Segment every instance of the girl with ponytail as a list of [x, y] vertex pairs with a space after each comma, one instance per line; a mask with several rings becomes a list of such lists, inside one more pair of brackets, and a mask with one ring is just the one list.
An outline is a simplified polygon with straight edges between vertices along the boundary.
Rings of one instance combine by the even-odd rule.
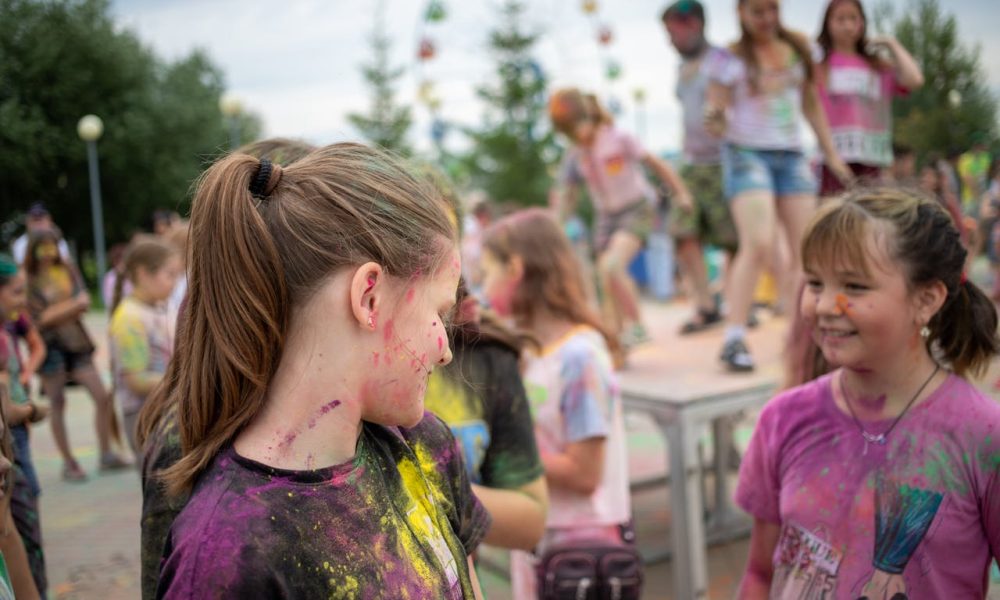
[[755, 520], [741, 598], [986, 598], [989, 566], [1000, 550], [1000, 406], [965, 378], [983, 373], [998, 350], [997, 311], [988, 297], [963, 274], [967, 254], [953, 220], [936, 200], [902, 189], [861, 189], [825, 203], [807, 230], [801, 247], [807, 282], [801, 305], [802, 316], [833, 372], [779, 395], [764, 408], [740, 472], [737, 501]]
[[[134, 454], [139, 455], [135, 434], [137, 416], [146, 398], [161, 380], [173, 350], [176, 315], [167, 305], [182, 270], [180, 257], [173, 246], [152, 236], [143, 236], [134, 240], [124, 252], [122, 275], [116, 281], [109, 329], [114, 396], [122, 411], [126, 435]], [[130, 283], [131, 292], [123, 298], [123, 289], [126, 281]]]
[[452, 360], [444, 320], [453, 307], [460, 270], [456, 236], [442, 199], [398, 159], [359, 144], [335, 144], [314, 152], [286, 167], [235, 152], [212, 166], [200, 179], [190, 218], [187, 306], [180, 322], [172, 364], [155, 394], [168, 397], [152, 406], [175, 406], [182, 456], [161, 475], [172, 493], [192, 493], [168, 535], [159, 576], [157, 597], [348, 597], [380, 589], [405, 597], [474, 598], [480, 592], [468, 558], [488, 526], [488, 516], [472, 494], [464, 465], [448, 427], [424, 410], [423, 398], [430, 372]]

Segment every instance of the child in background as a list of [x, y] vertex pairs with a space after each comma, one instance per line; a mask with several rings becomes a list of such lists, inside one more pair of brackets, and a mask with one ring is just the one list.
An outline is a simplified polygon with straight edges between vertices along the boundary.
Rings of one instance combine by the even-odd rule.
[[[828, 119], [833, 143], [839, 157], [845, 161], [858, 179], [873, 181], [880, 179], [884, 169], [892, 164], [892, 99], [894, 95], [905, 94], [922, 86], [924, 82], [922, 73], [911, 55], [891, 35], [868, 38], [866, 16], [860, 0], [831, 0], [827, 6], [818, 40], [820, 51], [817, 72], [817, 89]], [[845, 185], [824, 163], [821, 176], [820, 197], [831, 196], [843, 190]], [[883, 48], [889, 59], [878, 56]]]
[[997, 314], [992, 302], [965, 276], [966, 251], [951, 217], [935, 200], [898, 188], [853, 191], [824, 205], [807, 230], [801, 248], [808, 281], [801, 309], [817, 343], [834, 372], [775, 397], [763, 410], [741, 467], [736, 502], [755, 518], [740, 598], [934, 599], [987, 597], [987, 571], [1000, 546], [1000, 406], [964, 378], [984, 371], [998, 351]]
[[385, 589], [403, 598], [481, 598], [470, 556], [488, 527], [489, 517], [473, 494], [454, 438], [445, 424], [424, 410], [423, 397], [430, 371], [451, 361], [443, 317], [452, 310], [461, 268], [455, 231], [444, 202], [427, 182], [416, 178], [400, 160], [363, 145], [343, 143], [325, 147], [286, 167], [235, 152], [219, 160], [202, 175], [192, 208], [188, 296], [170, 368], [139, 416], [144, 435], [174, 409], [182, 446], [181, 458], [161, 474], [170, 492], [192, 494], [172, 525], [163, 553], [157, 592], [160, 598], [223, 597], [348, 597]]
[[642, 325], [637, 291], [628, 271], [629, 265], [644, 245], [654, 220], [655, 191], [645, 177], [643, 166], [650, 168], [674, 193], [677, 205], [683, 210], [690, 210], [693, 204], [690, 194], [679, 177], [667, 163], [644, 150], [634, 138], [612, 126], [610, 118], [594, 99], [573, 88], [554, 92], [548, 104], [552, 125], [572, 142], [561, 167], [558, 210], [563, 218], [571, 214], [580, 185], [585, 185], [596, 211], [595, 240], [598, 258], [597, 265], [606, 325], [612, 334], [621, 337], [626, 346], [649, 340]]
[[[567, 238], [547, 210], [533, 209], [516, 213], [496, 223], [485, 233], [483, 255], [484, 292], [491, 306], [502, 316], [509, 317], [538, 340], [541, 350], [528, 356], [524, 379], [535, 422], [535, 433], [550, 494], [550, 504], [545, 535], [538, 549], [543, 553], [549, 547], [579, 538], [619, 540], [631, 514], [622, 408], [610, 354], [618, 340], [609, 334], [586, 302], [581, 274]], [[515, 599], [538, 598], [533, 555], [516, 550], [512, 555], [512, 583]]]
[[94, 345], [82, 319], [91, 304], [89, 294], [84, 290], [74, 269], [61, 259], [57, 245], [59, 236], [53, 231], [36, 231], [29, 239], [25, 268], [28, 278], [28, 303], [29, 311], [46, 344], [46, 357], [40, 368], [43, 387], [52, 407], [51, 422], [53, 436], [63, 461], [63, 479], [75, 482], [86, 481], [86, 474], [72, 454], [65, 423], [65, 384], [69, 375], [87, 389], [95, 404], [95, 424], [100, 454], [99, 463], [101, 470], [123, 469], [130, 465], [111, 449], [112, 400], [93, 364]]
[[8, 391], [9, 375], [4, 368], [8, 358], [6, 350], [8, 344], [6, 331], [0, 328], [0, 526], [0, 594], [0, 600], [38, 600], [41, 596], [34, 582], [25, 553], [25, 547], [20, 537], [14, 533], [15, 529], [11, 513], [10, 501], [15, 477], [12, 467], [13, 449], [6, 420], [6, 412], [9, 407]]
[[[9, 255], [0, 254], [0, 327], [7, 335], [0, 335], [0, 345], [7, 344], [1, 350], [6, 352], [7, 360], [0, 366], [5, 369], [8, 379], [7, 388], [9, 393], [4, 403], [7, 427], [6, 434], [12, 444], [14, 467], [10, 473], [13, 484], [10, 495], [10, 512], [23, 544], [31, 574], [38, 592], [44, 597], [47, 589], [47, 584], [38, 499], [41, 491], [31, 452], [29, 425], [39, 423], [48, 416], [49, 408], [44, 405], [37, 405], [30, 400], [30, 384], [33, 373], [45, 358], [44, 342], [25, 311], [27, 303], [27, 281], [24, 273]], [[17, 338], [28, 340], [29, 354], [28, 360], [22, 360]]]
[[519, 357], [525, 342], [501, 325], [490, 315], [481, 313], [476, 299], [467, 292], [464, 283], [460, 283], [456, 314], [451, 335], [454, 358], [449, 365], [434, 371], [429, 379], [426, 400], [427, 409], [439, 416], [449, 425], [462, 449], [473, 490], [493, 518], [483, 542], [499, 547], [531, 550], [537, 545], [544, 531], [547, 508], [547, 490], [535, 440], [532, 420], [519, 369]]
[[[139, 449], [136, 444], [135, 429], [138, 414], [147, 396], [160, 383], [173, 350], [176, 316], [167, 305], [181, 270], [180, 256], [173, 246], [149, 235], [134, 240], [124, 254], [121, 275], [118, 279], [112, 306], [113, 315], [109, 327], [114, 384], [114, 394], [122, 411], [126, 436], [134, 453], [139, 456]], [[131, 284], [132, 292], [123, 298], [122, 291], [126, 280]]]

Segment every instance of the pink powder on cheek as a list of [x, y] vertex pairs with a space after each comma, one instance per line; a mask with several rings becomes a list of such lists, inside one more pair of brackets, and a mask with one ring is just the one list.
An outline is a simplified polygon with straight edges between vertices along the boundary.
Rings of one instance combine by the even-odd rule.
[[443, 350], [444, 343], [443, 339], [440, 335], [437, 339], [438, 350], [439, 352]]
[[502, 283], [499, 287], [489, 298], [490, 305], [500, 316], [510, 316], [513, 311], [513, 302], [515, 293], [517, 289], [517, 281], [510, 280]]
[[412, 287], [407, 290], [405, 298], [407, 303], [412, 303], [415, 297], [415, 288], [412, 288]]
[[385, 323], [384, 340], [388, 343], [394, 336], [394, 327], [393, 320], [391, 319]]
[[373, 352], [372, 355], [372, 360], [374, 368], [379, 366], [380, 357], [380, 353], [378, 352]]

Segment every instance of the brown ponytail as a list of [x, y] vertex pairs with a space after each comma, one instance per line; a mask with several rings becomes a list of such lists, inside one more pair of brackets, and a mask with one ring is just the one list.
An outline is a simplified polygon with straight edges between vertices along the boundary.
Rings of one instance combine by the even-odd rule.
[[965, 280], [960, 282], [955, 293], [950, 293], [946, 303], [930, 323], [933, 339], [936, 339], [941, 352], [950, 362], [955, 373], [962, 375], [969, 373], [975, 376], [981, 376], [989, 366], [992, 357], [1000, 351], [1000, 341], [997, 337], [998, 316], [994, 303], [978, 286], [970, 281]]
[[356, 144], [336, 144], [319, 150], [283, 169], [281, 180], [265, 199], [253, 198], [249, 188], [262, 163], [244, 153], [226, 156], [200, 178], [190, 220], [187, 308], [179, 324], [175, 352], [164, 379], [140, 415], [140, 439], [144, 442], [161, 417], [175, 407], [183, 457], [162, 474], [171, 493], [185, 492], [225, 444], [255, 417], [263, 406], [267, 387], [280, 361], [291, 311], [309, 299], [314, 291], [336, 270], [370, 261], [379, 262], [390, 276], [407, 277], [433, 270], [455, 239], [443, 202], [426, 183], [415, 178], [402, 162], [384, 152]]

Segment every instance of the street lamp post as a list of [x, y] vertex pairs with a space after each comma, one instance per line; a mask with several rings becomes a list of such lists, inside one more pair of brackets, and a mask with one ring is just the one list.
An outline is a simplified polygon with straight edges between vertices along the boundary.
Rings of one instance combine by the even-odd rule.
[[243, 109], [242, 103], [240, 99], [231, 93], [226, 93], [220, 97], [219, 104], [220, 110], [225, 117], [230, 130], [230, 146], [231, 150], [236, 150], [240, 145], [240, 126], [239, 117]]
[[103, 277], [106, 271], [105, 244], [97, 148], [97, 141], [103, 133], [103, 122], [97, 115], [87, 114], [79, 120], [77, 129], [79, 137], [85, 142], [87, 147], [90, 187], [91, 203], [98, 281]]

